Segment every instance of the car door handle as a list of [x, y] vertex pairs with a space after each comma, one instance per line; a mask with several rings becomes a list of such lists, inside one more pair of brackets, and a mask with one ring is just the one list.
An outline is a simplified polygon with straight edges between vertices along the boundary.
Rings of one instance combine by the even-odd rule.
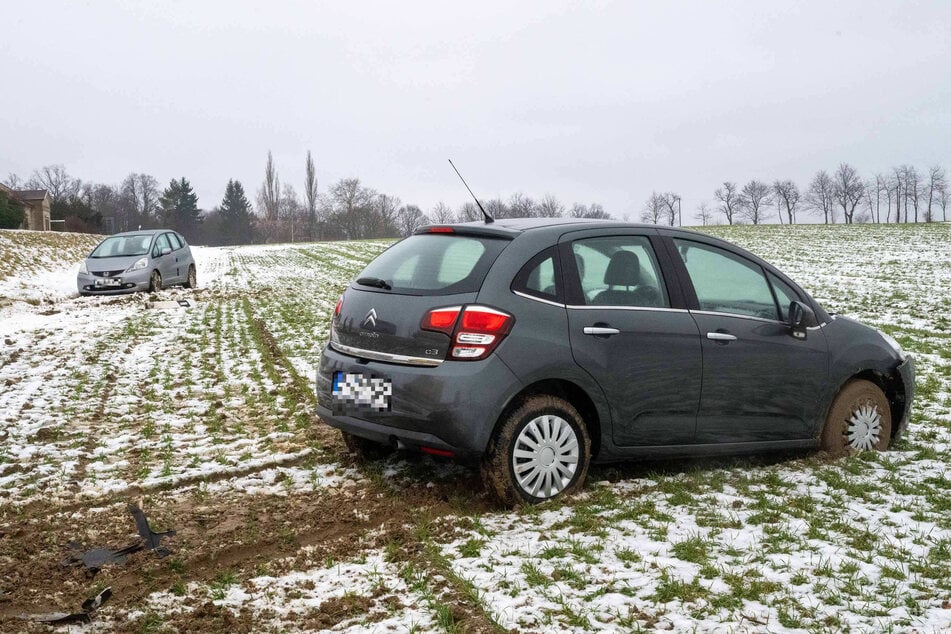
[[708, 339], [716, 341], [725, 342], [733, 341], [738, 340], [736, 336], [731, 334], [719, 332], [708, 332], [706, 336]]
[[606, 336], [620, 334], [620, 330], [615, 328], [596, 326], [589, 326], [582, 328], [585, 335]]

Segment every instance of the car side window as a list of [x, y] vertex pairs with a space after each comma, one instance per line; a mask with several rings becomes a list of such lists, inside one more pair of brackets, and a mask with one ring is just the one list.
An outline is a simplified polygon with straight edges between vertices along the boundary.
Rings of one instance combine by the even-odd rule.
[[176, 236], [180, 243], [182, 247], [188, 246], [188, 244], [183, 236], [180, 234], [175, 233], [174, 235]]
[[152, 253], [152, 257], [159, 257], [163, 249], [167, 248], [172, 249], [165, 234], [161, 234], [156, 240]]
[[781, 320], [788, 321], [788, 313], [791, 302], [796, 301], [801, 301], [801, 298], [795, 290], [772, 273], [767, 273], [767, 276], [772, 286], [776, 296]]
[[700, 310], [726, 313], [772, 320], [778, 320], [777, 307], [762, 268], [758, 265], [728, 251], [702, 243], [686, 240], [674, 239], [677, 251], [685, 265], [699, 301]]
[[559, 276], [557, 268], [556, 251], [554, 247], [541, 251], [524, 265], [513, 282], [512, 289], [534, 296], [556, 302], [561, 297]]
[[669, 299], [652, 246], [648, 238], [643, 236], [612, 236], [577, 240], [571, 244], [585, 305], [599, 306], [670, 307]]
[[165, 234], [169, 240], [172, 250], [179, 250], [182, 246], [178, 238], [177, 234], [171, 232], [166, 234]]

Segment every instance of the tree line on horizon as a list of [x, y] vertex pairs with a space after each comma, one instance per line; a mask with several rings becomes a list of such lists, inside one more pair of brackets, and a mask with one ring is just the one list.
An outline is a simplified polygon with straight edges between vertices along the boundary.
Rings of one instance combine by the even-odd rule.
[[[192, 184], [184, 177], [173, 179], [161, 190], [156, 177], [142, 173], [130, 173], [117, 185], [86, 182], [69, 174], [63, 165], [51, 165], [35, 170], [27, 180], [10, 173], [6, 183], [11, 189], [46, 189], [51, 201], [51, 219], [62, 222], [65, 230], [90, 233], [113, 233], [130, 230], [163, 227], [177, 230], [193, 244], [225, 245], [345, 239], [390, 238], [409, 235], [424, 224], [459, 222], [482, 219], [482, 215], [474, 202], [465, 203], [454, 209], [442, 202], [438, 203], [427, 214], [415, 204], [404, 204], [398, 196], [382, 193], [363, 184], [359, 178], [343, 178], [320, 192], [313, 156], [307, 151], [303, 194], [298, 194], [292, 183], [282, 182], [272, 156], [268, 151], [263, 179], [252, 204], [242, 183], [234, 178], [228, 181], [221, 203], [209, 210], [200, 209]], [[482, 201], [486, 210], [496, 218], [563, 216], [591, 218], [611, 218], [599, 203], [566, 205], [550, 194], [538, 200], [517, 192], [506, 201], [499, 198]]]
[[[483, 216], [474, 202], [466, 202], [454, 208], [440, 201], [427, 213], [415, 204], [404, 204], [398, 196], [381, 193], [354, 178], [342, 178], [320, 192], [313, 155], [307, 151], [302, 195], [290, 183], [282, 182], [270, 151], [266, 160], [263, 178], [252, 203], [241, 181], [229, 179], [221, 202], [210, 210], [201, 209], [191, 183], [185, 178], [172, 179], [162, 190], [155, 176], [132, 172], [117, 185], [87, 182], [71, 176], [61, 164], [36, 169], [27, 180], [11, 174], [5, 183], [12, 189], [46, 189], [51, 199], [51, 216], [70, 232], [109, 233], [146, 228], [167, 227], [177, 230], [194, 244], [223, 245], [345, 239], [390, 238], [409, 235], [422, 225], [480, 220]], [[693, 217], [702, 224], [762, 224], [776, 217], [781, 224], [796, 224], [801, 213], [817, 214], [826, 224], [866, 222], [928, 222], [946, 219], [951, 188], [942, 166], [932, 166], [925, 174], [906, 164], [864, 180], [850, 164], [842, 163], [832, 174], [820, 169], [804, 190], [790, 179], [769, 182], [753, 179], [741, 186], [728, 180], [714, 191], [715, 204], [700, 202]], [[496, 218], [541, 217], [612, 218], [599, 203], [566, 205], [550, 194], [536, 199], [517, 191], [507, 199], [495, 198], [482, 201], [487, 212]], [[674, 192], [652, 193], [644, 206], [639, 220], [654, 224], [683, 224], [682, 196]], [[14, 202], [3, 199], [0, 222], [16, 228]]]
[[[946, 222], [951, 193], [945, 170], [941, 165], [932, 165], [925, 174], [912, 165], [895, 166], [889, 173], [878, 173], [864, 180], [855, 168], [842, 162], [832, 174], [820, 169], [803, 191], [793, 180], [775, 180], [771, 183], [754, 179], [741, 186], [732, 181], [726, 181], [714, 191], [714, 204], [705, 201], [697, 205], [694, 216], [704, 226], [711, 224], [760, 224], [773, 218], [773, 205], [780, 224], [796, 224], [798, 215], [804, 213], [821, 216], [825, 224], [835, 224], [841, 219], [845, 224], [864, 223], [932, 222], [939, 219]], [[646, 200], [641, 215], [641, 221], [654, 224], [682, 224], [681, 196], [674, 192], [655, 193]]]

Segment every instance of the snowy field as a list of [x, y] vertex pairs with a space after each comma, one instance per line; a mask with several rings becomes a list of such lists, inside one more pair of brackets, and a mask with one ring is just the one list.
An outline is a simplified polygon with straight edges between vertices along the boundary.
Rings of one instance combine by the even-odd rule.
[[[951, 225], [869, 226], [728, 227], [709, 230], [773, 261], [832, 311], [855, 316], [892, 334], [918, 361], [918, 393], [909, 432], [892, 451], [833, 461], [814, 453], [738, 459], [640, 463], [592, 469], [585, 491], [569, 500], [514, 511], [500, 510], [483, 494], [476, 471], [450, 463], [403, 454], [366, 466], [356, 465], [335, 433], [312, 415], [314, 368], [332, 309], [345, 283], [388, 243], [363, 242], [196, 249], [199, 289], [164, 289], [160, 299], [186, 299], [188, 309], [147, 309], [148, 295], [80, 299], [75, 292], [75, 268], [95, 239], [62, 233], [44, 242], [25, 232], [0, 233], [0, 631], [48, 631], [19, 615], [78, 610], [83, 600], [110, 586], [114, 595], [86, 627], [62, 626], [61, 631], [276, 631], [425, 632], [518, 631], [940, 632], [951, 626]], [[82, 568], [62, 566], [73, 541], [85, 547], [128, 545], [137, 533], [125, 504], [140, 503], [156, 531], [175, 530], [165, 559], [145, 550], [90, 577]]]

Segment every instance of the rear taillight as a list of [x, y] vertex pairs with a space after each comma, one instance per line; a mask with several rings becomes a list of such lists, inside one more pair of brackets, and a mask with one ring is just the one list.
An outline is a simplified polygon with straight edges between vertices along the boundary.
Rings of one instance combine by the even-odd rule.
[[342, 309], [343, 303], [343, 296], [341, 296], [335, 306], [333, 317], [335, 320], [340, 314]]
[[421, 329], [441, 332], [450, 336], [453, 341], [447, 358], [457, 360], [481, 360], [488, 356], [511, 330], [514, 320], [512, 315], [496, 309], [480, 305], [446, 307], [434, 309], [426, 313], [421, 323]]

